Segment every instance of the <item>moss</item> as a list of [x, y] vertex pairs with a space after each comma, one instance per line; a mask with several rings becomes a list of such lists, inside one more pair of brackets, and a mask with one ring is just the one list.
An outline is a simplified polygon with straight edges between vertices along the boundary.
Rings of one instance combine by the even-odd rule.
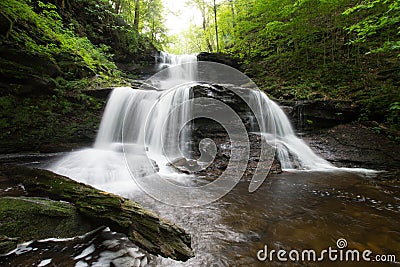
[[40, 151], [53, 144], [61, 145], [68, 143], [79, 143], [84, 144], [92, 142], [96, 134], [105, 100], [99, 100], [82, 93], [77, 93], [72, 96], [64, 96], [60, 94], [45, 95], [34, 97], [26, 97], [10, 95], [0, 96], [0, 103], [1, 107], [0, 118], [0, 152], [4, 153], [8, 153], [24, 151]]
[[[54, 200], [63, 200], [74, 204], [79, 213], [92, 222], [95, 226], [105, 225], [116, 231], [126, 234], [130, 240], [139, 246], [154, 254], [172, 258], [178, 260], [186, 260], [193, 256], [193, 252], [190, 247], [191, 245], [191, 238], [185, 231], [170, 223], [161, 219], [153, 213], [145, 209], [138, 204], [130, 200], [105, 192], [96, 189], [92, 187], [72, 180], [66, 177], [58, 175], [46, 170], [32, 169], [20, 166], [0, 166], [0, 176], [6, 177], [16, 184], [22, 183], [25, 189], [30, 195], [41, 196], [46, 196]], [[50, 213], [46, 210], [48, 215], [59, 218], [63, 213], [65, 206], [54, 208]], [[17, 219], [10, 219], [6, 227], [10, 227], [17, 222]], [[5, 215], [12, 217], [12, 212]], [[36, 231], [43, 232], [42, 228]], [[36, 209], [35, 214], [39, 213]], [[40, 224], [36, 226], [40, 228]], [[65, 226], [67, 230], [69, 226]]]
[[13, 241], [0, 241], [0, 254], [5, 254], [9, 252], [10, 251], [11, 251], [17, 247], [17, 242]]
[[[93, 229], [82, 217], [74, 206], [70, 203], [35, 197], [2, 197], [0, 200], [0, 235], [5, 235], [8, 237], [17, 238], [19, 242], [37, 239], [41, 239], [53, 237], [58, 237], [63, 238], [81, 235]], [[0, 243], [0, 253], [4, 253], [14, 246], [15, 241], [5, 240]]]

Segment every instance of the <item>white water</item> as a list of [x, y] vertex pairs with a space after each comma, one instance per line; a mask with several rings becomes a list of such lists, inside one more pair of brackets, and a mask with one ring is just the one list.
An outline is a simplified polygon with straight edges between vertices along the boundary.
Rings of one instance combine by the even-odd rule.
[[[197, 72], [196, 64], [189, 64], [197, 59], [195, 55], [178, 56], [161, 53], [160, 57], [161, 61], [160, 68], [168, 67], [166, 80], [162, 81], [161, 89], [173, 88], [169, 90], [147, 90], [122, 87], [114, 89], [107, 104], [96, 140], [93, 148], [78, 151], [69, 154], [50, 167], [52, 171], [92, 185], [107, 191], [127, 196], [137, 189], [131, 178], [131, 174], [126, 165], [126, 156], [123, 152], [128, 152], [130, 165], [134, 170], [134, 175], [142, 177], [150, 176], [156, 172], [154, 161], [159, 168], [158, 172], [161, 176], [186, 184], [191, 183], [189, 176], [176, 173], [166, 164], [176, 158], [185, 157], [188, 149], [191, 136], [190, 127], [183, 127], [191, 115], [191, 107], [176, 109], [174, 108], [190, 99], [191, 88], [190, 82], [196, 81]], [[263, 93], [257, 90], [249, 90], [250, 102], [258, 119], [260, 132], [269, 143], [273, 143], [276, 147], [276, 154], [284, 170], [333, 170], [338, 169], [314, 153], [305, 142], [296, 136], [289, 120], [281, 108]], [[360, 171], [360, 169], [345, 169], [353, 171]]]
[[[134, 167], [134, 174], [143, 177], [153, 175], [159, 167], [159, 174], [182, 183], [188, 183], [187, 178], [180, 174], [174, 173], [166, 164], [176, 158], [183, 157], [190, 140], [191, 133], [189, 127], [183, 127], [188, 120], [191, 110], [185, 105], [176, 110], [176, 107], [190, 98], [190, 84], [166, 90], [153, 90], [133, 89], [129, 87], [123, 87], [115, 88], [109, 98], [93, 148], [85, 149], [70, 153], [48, 168], [55, 172], [92, 185], [100, 189], [128, 196], [132, 192], [136, 191], [137, 187], [132, 181], [131, 174], [126, 165], [127, 156], [129, 157], [130, 167]], [[159, 86], [163, 89], [168, 88], [176, 84], [184, 84], [193, 80], [196, 71], [192, 64], [184, 64], [180, 70], [173, 68], [168, 68], [167, 73], [169, 77]], [[195, 56], [185, 56], [181, 59], [177, 56], [163, 54], [163, 62], [159, 65], [163, 67], [181, 63], [187, 63], [198, 60]], [[174, 82], [168, 83], [169, 78]]]
[[[104, 113], [98, 134], [93, 148], [71, 153], [49, 168], [57, 173], [71, 177], [79, 181], [91, 184], [101, 189], [121, 194], [131, 192], [137, 189], [133, 182], [125, 162], [129, 156], [130, 167], [134, 169], [135, 176], [143, 177], [154, 174], [156, 170], [155, 166], [159, 167], [160, 175], [174, 176], [174, 180], [182, 178], [182, 175], [175, 174], [166, 164], [176, 158], [184, 157], [183, 152], [187, 150], [188, 143], [190, 139], [190, 131], [188, 127], [183, 127], [191, 111], [185, 108], [175, 109], [177, 105], [189, 99], [190, 89], [188, 85], [183, 87], [167, 91], [143, 90], [126, 87], [115, 88], [111, 95]], [[152, 160], [157, 164], [153, 164], [148, 159]], [[174, 116], [169, 116], [172, 111]]]
[[[158, 59], [159, 65], [159, 70], [166, 68], [168, 68], [169, 76], [171, 79], [178, 80], [195, 81], [197, 77], [197, 71], [196, 64], [189, 64], [197, 61], [197, 56], [193, 54], [179, 55], [175, 55], [164, 52], [160, 52]], [[173, 68], [169, 67], [173, 66]]]
[[[281, 164], [282, 169], [287, 170], [299, 169], [302, 170], [328, 170], [335, 169], [335, 167], [327, 161], [315, 154], [307, 144], [301, 139], [297, 137], [288, 118], [282, 109], [273, 101], [269, 99], [264, 92], [250, 91], [252, 92], [250, 100], [255, 108], [261, 119], [260, 122], [260, 132], [266, 139], [275, 143], [277, 156]], [[274, 134], [274, 140], [271, 140], [271, 134]]]
[[[117, 88], [113, 91], [104, 113], [100, 128], [94, 147], [98, 149], [105, 149], [118, 150], [119, 145], [122, 141], [122, 136], [125, 145], [133, 145], [137, 148], [141, 147], [144, 151], [148, 151], [149, 155], [156, 156], [166, 154], [170, 157], [178, 157], [181, 149], [185, 150], [186, 145], [190, 140], [190, 132], [188, 127], [182, 128], [190, 115], [190, 110], [182, 108], [174, 109], [185, 101], [189, 100], [190, 94], [190, 88], [188, 85], [168, 91], [143, 90], [126, 87]], [[172, 136], [180, 136], [179, 140], [175, 140]], [[177, 116], [170, 116], [172, 111]]]

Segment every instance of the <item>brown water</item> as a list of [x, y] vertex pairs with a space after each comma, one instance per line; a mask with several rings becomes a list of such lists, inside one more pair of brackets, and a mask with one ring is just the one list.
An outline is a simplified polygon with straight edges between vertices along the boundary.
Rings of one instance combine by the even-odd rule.
[[[242, 182], [229, 194], [217, 202], [199, 208], [186, 208], [172, 207], [158, 202], [143, 194], [138, 194], [133, 197], [145, 206], [157, 211], [160, 215], [182, 226], [192, 235], [192, 243], [196, 256], [185, 263], [148, 255], [139, 250], [121, 235], [107, 231], [102, 231], [74, 241], [33, 243], [26, 248], [6, 257], [0, 258], [0, 266], [36, 266], [45, 259], [52, 260], [47, 266], [111, 266], [133, 266], [146, 265], [153, 266], [338, 266], [400, 266], [400, 180], [395, 174], [388, 178], [386, 173], [371, 177], [344, 172], [295, 172], [269, 177], [260, 189], [251, 194], [247, 191], [248, 183]], [[340, 262], [330, 262], [326, 260], [322, 262], [292, 262], [280, 263], [275, 256], [274, 261], [261, 262], [257, 258], [257, 252], [267, 245], [269, 249], [299, 250], [312, 249], [319, 252], [330, 247], [336, 249], [336, 241], [341, 238], [347, 239], [348, 249], [369, 250], [373, 252], [371, 259], [377, 254], [396, 255], [397, 262], [391, 263]]]

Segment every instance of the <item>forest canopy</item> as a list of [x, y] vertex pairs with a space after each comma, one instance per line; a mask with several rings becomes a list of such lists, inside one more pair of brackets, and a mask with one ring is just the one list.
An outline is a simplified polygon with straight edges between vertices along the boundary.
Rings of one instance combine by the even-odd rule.
[[[227, 54], [237, 59], [242, 65], [242, 69], [263, 90], [272, 98], [280, 101], [315, 100], [349, 100], [359, 108], [359, 120], [375, 121], [384, 126], [398, 132], [400, 128], [400, 1], [393, 0], [182, 0], [187, 9], [197, 11], [199, 24], [192, 23], [182, 32], [171, 36], [165, 24], [169, 13], [178, 13], [161, 0], [1, 0], [0, 5], [0, 103], [3, 108], [0, 118], [0, 137], [6, 151], [14, 149], [12, 143], [7, 141], [10, 137], [18, 143], [31, 147], [31, 139], [41, 143], [47, 140], [79, 135], [86, 140], [91, 138], [97, 122], [96, 113], [101, 112], [102, 105], [86, 93], [89, 89], [131, 85], [131, 79], [143, 79], [154, 71], [155, 56], [159, 50], [177, 53], [196, 53], [202, 51]], [[72, 123], [64, 120], [65, 116], [72, 116]]]
[[92, 0], [2, 0], [0, 6], [0, 102], [2, 109], [0, 115], [0, 147], [3, 152], [28, 149], [36, 149], [45, 143], [55, 143], [63, 141], [84, 142], [92, 140], [98, 125], [98, 114], [102, 112], [103, 103], [85, 92], [93, 89], [129, 85], [129, 79], [141, 77], [146, 74], [146, 66], [153, 66], [155, 52], [161, 49], [165, 40], [161, 0], [124, 1]]
[[362, 119], [385, 121], [392, 127], [398, 129], [400, 104], [400, 2], [396, 0], [270, 0], [266, 1], [250, 0], [187, 0], [188, 4], [202, 11], [203, 25], [194, 25], [181, 35], [183, 39], [180, 50], [175, 47], [175, 52], [191, 53], [200, 51], [223, 52], [239, 58], [247, 67], [247, 74], [253, 78], [261, 88], [275, 98], [282, 99], [349, 99], [360, 105]]

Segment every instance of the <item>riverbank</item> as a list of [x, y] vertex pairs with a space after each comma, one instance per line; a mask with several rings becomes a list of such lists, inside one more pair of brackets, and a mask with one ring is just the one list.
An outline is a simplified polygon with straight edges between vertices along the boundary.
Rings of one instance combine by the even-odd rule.
[[378, 133], [379, 129], [374, 129], [353, 121], [352, 123], [340, 124], [331, 128], [316, 131], [306, 135], [305, 139], [309, 144], [313, 150], [332, 163], [336, 166], [341, 167], [358, 167], [372, 169], [391, 171], [400, 171], [400, 160], [398, 153], [400, 150], [400, 143], [392, 140], [382, 133]]

